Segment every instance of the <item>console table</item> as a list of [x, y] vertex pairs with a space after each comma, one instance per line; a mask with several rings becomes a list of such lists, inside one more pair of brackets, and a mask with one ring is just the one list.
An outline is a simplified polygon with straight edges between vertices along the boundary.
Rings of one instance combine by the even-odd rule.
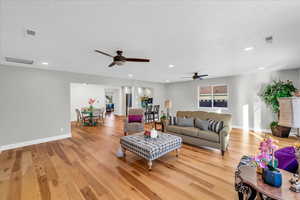
[[293, 174], [284, 170], [280, 170], [282, 174], [282, 186], [278, 188], [265, 184], [263, 180], [261, 175], [256, 173], [256, 167], [248, 165], [247, 160], [247, 156], [244, 156], [241, 161], [235, 173], [235, 188], [238, 193], [239, 199], [240, 200], [246, 199], [250, 200], [254, 200], [258, 194], [262, 199], [266, 199], [271, 200], [271, 199], [278, 200], [300, 200], [300, 193], [296, 193], [289, 190], [290, 185], [289, 180], [293, 175]]

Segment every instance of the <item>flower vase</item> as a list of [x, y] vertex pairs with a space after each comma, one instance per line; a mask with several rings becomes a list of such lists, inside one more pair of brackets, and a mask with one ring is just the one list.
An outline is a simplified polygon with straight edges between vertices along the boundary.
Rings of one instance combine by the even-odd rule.
[[93, 107], [94, 106], [90, 105], [89, 110], [89, 124], [92, 126], [96, 125], [95, 124], [93, 121]]
[[265, 183], [272, 186], [276, 187], [280, 187], [282, 184], [282, 175], [280, 171], [276, 169], [272, 168], [274, 169], [271, 169], [267, 168], [263, 170], [263, 174], [262, 177]]

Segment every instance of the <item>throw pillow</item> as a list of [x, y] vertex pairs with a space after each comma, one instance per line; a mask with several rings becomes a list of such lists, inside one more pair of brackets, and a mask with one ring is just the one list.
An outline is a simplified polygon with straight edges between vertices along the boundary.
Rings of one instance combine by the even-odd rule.
[[128, 118], [128, 123], [132, 123], [137, 122], [141, 123], [142, 121], [143, 116], [141, 115], [129, 115]]
[[207, 131], [210, 124], [209, 123], [207, 120], [195, 119], [195, 127], [201, 129], [199, 130], [203, 130]]
[[223, 121], [214, 120], [212, 119], [208, 119], [209, 124], [208, 129], [208, 130], [218, 133], [222, 130], [224, 125], [223, 126]]
[[178, 126], [189, 127], [194, 127], [194, 119], [192, 118], [179, 118], [178, 116], [177, 120], [177, 124]]

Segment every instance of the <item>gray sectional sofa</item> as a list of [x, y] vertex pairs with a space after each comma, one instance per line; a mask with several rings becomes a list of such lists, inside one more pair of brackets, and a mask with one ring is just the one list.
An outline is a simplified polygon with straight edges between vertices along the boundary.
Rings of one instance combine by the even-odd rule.
[[171, 125], [170, 120], [166, 120], [164, 124], [164, 131], [178, 136], [182, 137], [184, 143], [190, 144], [198, 146], [204, 146], [216, 148], [221, 150], [223, 156], [228, 147], [230, 134], [231, 130], [231, 122], [232, 118], [231, 114], [223, 114], [201, 111], [178, 111], [176, 115], [177, 119], [180, 118], [193, 118], [194, 120], [198, 119], [202, 120], [215, 119], [213, 120], [223, 121], [223, 127], [219, 133], [207, 130], [202, 130], [193, 126], [180, 126], [176, 124]]

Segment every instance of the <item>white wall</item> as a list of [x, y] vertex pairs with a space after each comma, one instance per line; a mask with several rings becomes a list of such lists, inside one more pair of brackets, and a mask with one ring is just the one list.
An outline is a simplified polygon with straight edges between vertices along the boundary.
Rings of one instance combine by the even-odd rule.
[[70, 135], [70, 116], [71, 110], [70, 83], [82, 83], [108, 85], [116, 87], [120, 87], [126, 85], [137, 85], [141, 87], [146, 87], [153, 88], [154, 92], [154, 100], [156, 104], [162, 105], [165, 99], [165, 87], [163, 84], [125, 79], [110, 78], [102, 76], [91, 75], [57, 71], [42, 70], [30, 68], [0, 65], [0, 109], [1, 113], [0, 118], [0, 150], [9, 147], [5, 145], [15, 144], [20, 146], [23, 143], [48, 138], [59, 137], [63, 135]]
[[[227, 84], [229, 88], [229, 96], [228, 109], [221, 111], [227, 113], [232, 113], [233, 119], [233, 125], [240, 127], [244, 126], [245, 118], [248, 118], [249, 128], [256, 129], [256, 130], [269, 128], [269, 123], [274, 120], [274, 116], [271, 110], [263, 103], [258, 95], [264, 86], [274, 80], [292, 80], [296, 87], [300, 88], [299, 70], [285, 70], [287, 71], [269, 72], [262, 71], [258, 73], [245, 75], [211, 79], [184, 82], [172, 83], [166, 85], [166, 95], [168, 99], [172, 100], [173, 104], [171, 111], [173, 115], [179, 110], [202, 110], [217, 111], [212, 109], [198, 108], [198, 90], [199, 86], [219, 84]], [[243, 112], [247, 106], [248, 108], [248, 113]]]
[[76, 83], [72, 83], [70, 84], [71, 94], [71, 121], [76, 121], [77, 118], [76, 115], [75, 109], [79, 109], [79, 110], [83, 107], [87, 107], [89, 106], [88, 101], [90, 98], [94, 98], [96, 101], [94, 105], [95, 108], [105, 108], [105, 95], [104, 86], [102, 85], [88, 84]]

